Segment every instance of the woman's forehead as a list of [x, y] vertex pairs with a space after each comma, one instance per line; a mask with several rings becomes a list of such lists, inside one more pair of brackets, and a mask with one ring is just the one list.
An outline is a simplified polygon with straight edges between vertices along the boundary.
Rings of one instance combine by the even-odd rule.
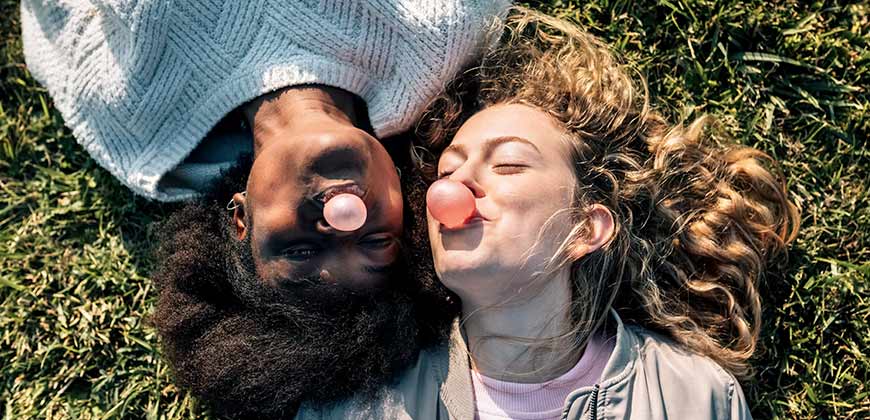
[[547, 157], [562, 156], [567, 152], [567, 146], [562, 140], [566, 137], [566, 132], [552, 116], [534, 107], [521, 104], [500, 104], [482, 110], [471, 117], [461, 126], [453, 140], [444, 153], [457, 152], [461, 154], [466, 154], [472, 150], [483, 150], [507, 143], [515, 143], [517, 147], [527, 147]]

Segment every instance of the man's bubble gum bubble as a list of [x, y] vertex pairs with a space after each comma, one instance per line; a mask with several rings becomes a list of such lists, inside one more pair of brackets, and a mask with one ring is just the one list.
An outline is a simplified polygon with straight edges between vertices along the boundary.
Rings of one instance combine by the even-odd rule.
[[367, 210], [364, 202], [357, 195], [344, 193], [337, 195], [326, 202], [324, 206], [323, 215], [327, 223], [336, 230], [349, 232], [357, 230], [364, 225], [367, 217]]

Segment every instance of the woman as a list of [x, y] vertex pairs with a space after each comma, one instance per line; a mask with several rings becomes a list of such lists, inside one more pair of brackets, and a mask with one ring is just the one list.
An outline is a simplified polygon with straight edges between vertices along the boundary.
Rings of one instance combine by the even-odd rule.
[[735, 377], [746, 378], [761, 324], [757, 281], [769, 258], [795, 236], [798, 219], [780, 178], [766, 168], [771, 159], [757, 150], [706, 138], [703, 118], [685, 128], [671, 127], [649, 106], [643, 91], [636, 89], [625, 72], [600, 41], [565, 22], [522, 10], [510, 22], [512, 33], [506, 44], [487, 55], [479, 72], [442, 100], [444, 118], [433, 126], [432, 144], [450, 143], [438, 159], [438, 176], [462, 183], [474, 194], [477, 212], [459, 228], [448, 228], [430, 217], [430, 235], [437, 277], [461, 299], [464, 338], [470, 353], [477, 414], [481, 418], [578, 418], [583, 412], [605, 416], [716, 418], [749, 414]]
[[388, 417], [437, 418], [694, 418], [751, 418], [737, 378], [747, 378], [761, 323], [757, 281], [767, 264], [796, 234], [798, 216], [770, 159], [761, 152], [706, 136], [703, 118], [685, 128], [669, 126], [600, 41], [568, 23], [519, 8], [509, 20], [506, 40], [486, 54], [480, 68], [455, 83], [433, 106], [422, 130], [437, 156], [437, 176], [466, 187], [474, 197], [474, 208], [459, 226], [429, 218], [429, 233], [437, 276], [460, 300], [461, 315], [447, 347], [430, 350], [378, 402], [353, 401], [327, 414], [337, 417], [359, 410], [376, 410]]

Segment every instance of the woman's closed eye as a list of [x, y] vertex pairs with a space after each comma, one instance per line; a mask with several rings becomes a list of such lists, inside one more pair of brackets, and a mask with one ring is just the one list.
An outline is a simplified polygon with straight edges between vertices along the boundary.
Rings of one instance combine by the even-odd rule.
[[455, 165], [446, 165], [442, 166], [440, 164], [437, 173], [437, 178], [440, 179], [448, 177], [453, 174], [458, 167]]
[[529, 164], [514, 162], [509, 163], [501, 163], [493, 165], [492, 168], [495, 173], [502, 175], [507, 175], [516, 174], [520, 173], [529, 168]]

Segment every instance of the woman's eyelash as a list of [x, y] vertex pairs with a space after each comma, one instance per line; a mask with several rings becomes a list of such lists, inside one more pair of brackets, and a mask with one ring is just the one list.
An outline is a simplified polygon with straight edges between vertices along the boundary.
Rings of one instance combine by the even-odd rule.
[[[492, 166], [493, 169], [505, 169], [519, 171], [525, 168], [529, 168], [529, 165], [517, 163], [512, 163], [508, 164], [497, 164]], [[450, 176], [453, 172], [451, 171], [444, 171], [446, 172], [441, 172], [437, 174], [437, 178], [440, 179]]]
[[506, 172], [509, 174], [518, 173], [529, 167], [528, 165], [522, 164], [498, 164], [491, 167], [498, 172]]

